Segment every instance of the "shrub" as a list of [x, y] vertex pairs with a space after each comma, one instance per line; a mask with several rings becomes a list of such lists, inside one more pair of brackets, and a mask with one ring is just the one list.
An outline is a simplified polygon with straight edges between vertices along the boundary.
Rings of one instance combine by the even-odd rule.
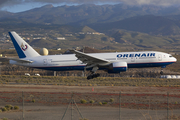
[[110, 102], [114, 102], [114, 99], [112, 98], [111, 97]]
[[99, 102], [99, 105], [102, 105], [102, 102]]
[[2, 110], [3, 112], [8, 110], [6, 108], [5, 106], [3, 109], [2, 107]]
[[2, 120], [8, 120], [8, 119], [4, 117]]
[[82, 104], [85, 104], [87, 101], [83, 99], [80, 101]]
[[89, 102], [93, 104], [93, 103], [96, 101], [92, 100]]
[[13, 109], [13, 106], [11, 105], [5, 105], [5, 107], [8, 111]]
[[22, 81], [20, 80], [16, 80], [16, 83], [20, 83]]
[[96, 101], [92, 100], [90, 102], [93, 106], [93, 103]]
[[19, 106], [14, 106], [14, 110], [18, 110], [19, 108]]
[[102, 104], [107, 104], [107, 102], [103, 102]]
[[35, 103], [35, 99], [32, 99], [32, 102]]

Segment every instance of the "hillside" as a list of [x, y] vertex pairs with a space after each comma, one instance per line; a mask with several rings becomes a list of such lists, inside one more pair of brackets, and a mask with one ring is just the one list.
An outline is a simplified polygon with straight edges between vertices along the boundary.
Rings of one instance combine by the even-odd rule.
[[147, 15], [143, 16], [138, 16], [129, 18], [116, 22], [109, 23], [103, 24], [95, 24], [89, 25], [96, 30], [98, 30], [104, 32], [105, 30], [118, 29], [122, 29], [130, 31], [134, 31], [151, 34], [154, 35], [179, 35], [180, 33], [180, 24], [178, 20], [174, 20], [168, 19], [164, 17], [151, 15]]
[[[0, 32], [3, 33], [7, 34], [7, 31], [11, 31], [12, 30], [17, 32], [18, 33], [29, 33], [29, 34], [23, 37], [28, 37], [31, 39], [28, 41], [33, 47], [38, 48], [40, 48], [45, 47], [49, 49], [55, 49], [60, 48], [65, 49], [74, 48], [78, 47], [81, 48], [84, 46], [86, 46], [97, 49], [110, 50], [131, 51], [145, 50], [149, 50], [170, 49], [170, 48], [178, 50], [180, 43], [180, 39], [178, 35], [174, 36], [164, 36], [158, 35], [160, 36], [151, 35], [144, 33], [134, 31], [118, 30], [119, 29], [112, 30], [108, 29], [106, 34], [92, 34], [93, 32], [98, 33], [98, 31], [93, 29], [92, 28], [87, 26], [81, 27], [77, 27], [57, 25], [50, 25], [46, 26], [37, 24], [26, 24], [6, 25], [0, 23], [0, 25], [5, 26], [6, 26], [6, 29], [3, 27], [0, 28]], [[1, 48], [6, 48], [13, 47], [12, 43], [7, 43], [1, 42], [0, 47]], [[36, 36], [32, 37], [31, 36], [30, 34], [38, 34], [36, 33], [41, 34], [42, 38], [38, 39], [33, 39], [37, 37]], [[65, 37], [65, 40], [59, 40], [55, 39], [58, 37]]]
[[113, 40], [115, 41], [122, 44], [129, 44], [134, 45], [138, 47], [147, 48], [152, 48], [152, 49], [156, 48], [160, 48], [164, 46], [165, 45], [176, 43], [176, 44], [180, 42], [179, 40], [179, 42], [177, 41], [173, 41], [173, 40], [169, 38], [163, 37], [152, 36], [144, 33], [134, 32], [127, 32], [120, 30], [118, 31], [110, 37], [116, 38]]
[[[8, 31], [15, 31], [19, 33], [28, 33], [26, 37], [30, 38], [29, 42], [33, 47], [40, 48], [45, 47], [49, 49], [53, 49], [60, 48], [64, 49], [75, 48], [81, 48], [84, 46], [86, 46], [97, 49], [110, 50], [128, 51], [147, 50], [165, 50], [172, 49], [179, 52], [180, 40], [180, 25], [179, 18], [180, 14], [179, 7], [169, 7], [143, 6], [139, 7], [135, 6], [129, 6], [121, 4], [115, 5], [97, 5], [89, 4], [91, 5], [67, 6], [63, 6], [55, 7], [51, 5], [48, 5], [23, 12], [17, 13], [12, 13], [1, 11], [0, 16], [0, 35], [1, 42], [0, 47], [1, 49], [8, 48], [14, 46], [10, 43], [3, 41], [5, 36], [6, 40], [8, 37], [6, 35]], [[42, 39], [33, 39], [37, 37], [29, 34], [41, 34]], [[65, 37], [65, 40], [58, 40], [59, 37]]]
[[110, 5], [102, 5], [86, 4], [82, 4], [84, 5], [72, 6], [61, 6], [55, 7], [52, 5], [46, 5], [42, 7], [38, 8], [37, 8], [23, 12], [17, 13], [1, 12], [0, 16], [0, 20], [9, 18], [21, 20], [32, 23], [37, 23], [44, 24], [48, 23], [53, 24], [69, 24], [82, 25], [86, 25], [94, 23], [104, 23], [113, 22], [121, 20], [132, 17], [137, 16], [150, 15], [148, 14], [159, 16], [176, 15], [180, 15], [179, 7], [160, 7], [149, 5], [148, 7], [147, 5], [141, 6], [130, 6], [122, 4]]
[[93, 28], [95, 31], [107, 33], [109, 30], [116, 29], [124, 29], [124, 30], [140, 32], [155, 35], [161, 35], [165, 36], [170, 35], [180, 35], [180, 24], [179, 20], [180, 18], [180, 14], [179, 7], [168, 7], [146, 6], [129, 6], [121, 4], [113, 5], [98, 5], [88, 4], [90, 5], [67, 6], [63, 6], [55, 7], [51, 5], [48, 5], [23, 12], [17, 13], [12, 13], [0, 11], [0, 24], [3, 28], [11, 25], [19, 27], [28, 27], [35, 26], [39, 27], [39, 25], [44, 25], [44, 27], [40, 26], [41, 28], [46, 29], [57, 29], [57, 26], [61, 25], [65, 25], [66, 28], [62, 30], [60, 27], [59, 28], [61, 32], [67, 31], [67, 28], [69, 32], [75, 25], [75, 28], [79, 28], [75, 31], [77, 32], [83, 27], [86, 26], [91, 27], [87, 29]]

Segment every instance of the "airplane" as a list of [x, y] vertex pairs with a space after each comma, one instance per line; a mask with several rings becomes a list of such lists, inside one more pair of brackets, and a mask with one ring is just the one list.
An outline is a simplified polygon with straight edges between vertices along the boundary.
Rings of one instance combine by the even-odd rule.
[[155, 67], [159, 67], [163, 68], [170, 64], [174, 63], [178, 60], [170, 54], [162, 52], [155, 51], [151, 51], [129, 52], [125, 52], [103, 53], [88, 53], [88, 54], [75, 50], [70, 50], [68, 51], [75, 53], [73, 54], [52, 55], [42, 56], [37, 52], [26, 42], [15, 32], [14, 31], [10, 32], [9, 33], [9, 34], [20, 59], [14, 58], [6, 58], [4, 59], [9, 59], [9, 63], [12, 64], [24, 66], [34, 68], [47, 70], [60, 71], [61, 71], [81, 70], [79, 71], [88, 70], [90, 71], [90, 75], [87, 76], [87, 80], [99, 77], [101, 75], [95, 71], [99, 70], [103, 70], [109, 73], [118, 73], [127, 71], [128, 68], [136, 68]]

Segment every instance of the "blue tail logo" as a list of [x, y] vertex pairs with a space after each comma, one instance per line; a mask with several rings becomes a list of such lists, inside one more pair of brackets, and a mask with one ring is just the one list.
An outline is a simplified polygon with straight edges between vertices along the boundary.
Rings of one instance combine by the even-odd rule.
[[38, 53], [25, 41], [15, 32], [13, 31], [11, 32], [9, 32], [9, 34], [16, 50], [18, 54], [19, 58], [34, 57], [40, 56], [39, 53]]
[[23, 42], [21, 45], [21, 49], [24, 51], [25, 51], [29, 48], [28, 47], [25, 43], [25, 45], [23, 45]]

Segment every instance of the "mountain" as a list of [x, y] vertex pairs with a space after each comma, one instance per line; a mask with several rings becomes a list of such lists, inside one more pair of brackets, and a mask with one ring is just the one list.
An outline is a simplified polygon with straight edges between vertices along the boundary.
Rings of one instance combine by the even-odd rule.
[[[180, 14], [179, 7], [168, 7], [146, 6], [129, 6], [121, 4], [115, 5], [98, 5], [88, 4], [90, 5], [68, 6], [63, 6], [55, 7], [51, 5], [48, 5], [23, 12], [17, 13], [12, 13], [0, 11], [0, 33], [4, 33], [7, 34], [7, 32], [12, 30], [21, 33], [37, 34], [41, 34], [48, 39], [41, 39], [37, 40], [30, 38], [32, 39], [28, 42], [32, 45], [37, 47], [56, 48], [65, 48], [65, 49], [78, 47], [87, 46], [94, 48], [102, 49], [125, 50], [127, 51], [132, 50], [157, 49], [161, 48], [166, 49], [168, 45], [168, 47], [179, 48], [180, 42], [179, 36], [180, 32]], [[67, 40], [57, 40], [56, 37], [65, 37]], [[0, 37], [5, 37], [0, 34]], [[104, 33], [106, 34], [98, 34], [99, 33]], [[96, 34], [92, 34], [94, 31]]]
[[137, 32], [128, 32], [120, 30], [115, 33], [110, 36], [113, 37], [115, 42], [117, 42], [121, 44], [129, 44], [134, 45], [140, 47], [147, 48], [151, 48], [162, 47], [164, 45], [176, 43], [179, 43], [180, 41], [173, 41], [172, 39], [163, 37], [152, 36], [148, 34]]
[[10, 16], [13, 16], [15, 14], [5, 11], [0, 11], [0, 18], [3, 19], [1, 18], [6, 18]]
[[38, 26], [38, 24], [46, 25], [47, 29], [49, 24], [55, 27], [58, 25], [75, 26], [77, 27], [82, 26], [88, 26], [96, 31], [107, 33], [109, 29], [110, 30], [115, 29], [122, 29], [130, 31], [134, 31], [146, 33], [154, 35], [178, 35], [180, 32], [179, 22], [180, 18], [180, 7], [159, 7], [150, 5], [138, 6], [130, 6], [122, 4], [112, 5], [101, 5], [87, 4], [75, 6], [63, 6], [55, 7], [50, 4], [42, 7], [33, 9], [26, 11], [18, 13], [11, 13], [3, 11], [0, 11], [0, 22], [1, 26], [10, 25], [8, 24], [14, 25], [25, 26], [29, 26], [33, 25]]
[[104, 32], [104, 30], [118, 29], [122, 29], [130, 31], [134, 31], [151, 34], [154, 35], [179, 35], [180, 33], [180, 22], [177, 20], [168, 19], [168, 18], [160, 16], [149, 15], [145, 15], [143, 16], [137, 16], [129, 18], [115, 22], [107, 23], [97, 24], [93, 24], [89, 26], [93, 28], [93, 29]]
[[21, 20], [32, 23], [47, 24], [47, 23], [52, 24], [60, 24], [58, 25], [66, 24], [85, 25], [97, 23], [103, 23], [114, 22], [129, 18], [136, 16], [140, 16], [147, 15], [151, 14], [156, 16], [179, 15], [180, 15], [179, 7], [167, 7], [147, 6], [148, 5], [140, 6], [130, 6], [122, 4], [112, 5], [101, 5], [87, 4], [83, 4], [85, 5], [71, 6], [63, 6], [55, 7], [52, 5], [48, 5], [23, 12], [17, 13], [10, 13], [1, 11], [4, 14], [0, 14], [0, 20], [8, 18], [16, 19]]

